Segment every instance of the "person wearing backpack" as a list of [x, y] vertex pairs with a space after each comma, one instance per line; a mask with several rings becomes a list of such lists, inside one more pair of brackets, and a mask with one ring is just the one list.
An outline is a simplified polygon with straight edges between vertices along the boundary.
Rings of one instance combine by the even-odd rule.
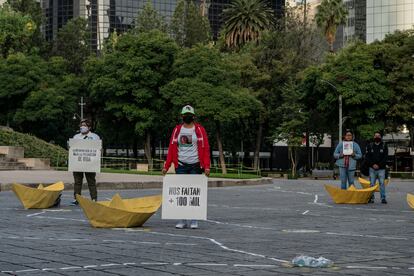
[[[375, 140], [368, 144], [366, 150], [366, 162], [369, 169], [370, 185], [371, 187], [375, 185], [377, 178], [380, 185], [380, 189], [381, 203], [387, 204], [385, 188], [386, 164], [388, 156], [388, 148], [386, 144], [382, 140], [382, 136], [380, 132], [375, 132], [373, 140]], [[369, 203], [374, 203], [374, 194], [370, 199]]]
[[[362, 157], [362, 153], [360, 148], [358, 144], [353, 140], [353, 134], [351, 130], [346, 130], [344, 140], [338, 144], [336, 148], [334, 153], [334, 157], [336, 160], [336, 164], [339, 168], [340, 177], [341, 183], [341, 189], [346, 190], [349, 183], [349, 186], [354, 185], [354, 179], [357, 161]], [[345, 145], [349, 145], [348, 153], [344, 145]]]

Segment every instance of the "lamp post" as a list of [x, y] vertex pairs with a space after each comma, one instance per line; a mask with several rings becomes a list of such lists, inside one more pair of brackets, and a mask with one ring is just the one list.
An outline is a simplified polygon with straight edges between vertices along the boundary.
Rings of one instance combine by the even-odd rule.
[[334, 88], [337, 93], [339, 94], [338, 97], [339, 115], [338, 121], [339, 121], [338, 125], [339, 129], [338, 134], [339, 135], [338, 140], [340, 143], [342, 136], [343, 121], [342, 108], [342, 96], [338, 91], [337, 87], [330, 82], [322, 79], [320, 81], [325, 83], [329, 85]]
[[85, 102], [84, 104], [83, 97], [82, 95], [81, 99], [80, 104], [79, 102], [81, 114], [80, 115], [80, 119], [83, 120], [84, 118], [84, 107], [86, 104]]

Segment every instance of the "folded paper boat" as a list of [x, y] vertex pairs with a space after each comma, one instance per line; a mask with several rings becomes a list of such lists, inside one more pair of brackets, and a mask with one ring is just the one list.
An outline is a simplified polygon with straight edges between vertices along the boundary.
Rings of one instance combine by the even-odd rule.
[[414, 209], [414, 195], [412, 194], [407, 194], [407, 202], [410, 207]]
[[92, 226], [102, 228], [117, 228], [140, 227], [158, 210], [161, 205], [162, 199], [161, 195], [143, 197], [128, 199], [122, 199], [119, 194], [115, 194], [111, 201], [101, 201], [95, 202], [81, 196], [77, 195], [76, 198]]
[[[360, 177], [358, 178], [359, 182], [364, 189], [370, 188], [370, 181]], [[376, 183], [378, 186], [376, 190], [374, 191], [376, 192], [380, 192], [380, 189], [378, 180], [377, 179]], [[386, 187], [389, 183], [389, 179], [385, 179], [384, 184]]]
[[58, 182], [56, 183], [45, 187], [41, 184], [36, 188], [34, 188], [19, 184], [13, 184], [11, 188], [26, 209], [42, 209], [49, 208], [55, 205], [60, 198], [62, 192], [64, 188], [64, 182]]
[[348, 189], [347, 190], [343, 190], [334, 186], [329, 185], [325, 185], [325, 188], [330, 195], [336, 204], [364, 204], [368, 203], [368, 202], [378, 185], [365, 189], [356, 189], [356, 188], [352, 186]]

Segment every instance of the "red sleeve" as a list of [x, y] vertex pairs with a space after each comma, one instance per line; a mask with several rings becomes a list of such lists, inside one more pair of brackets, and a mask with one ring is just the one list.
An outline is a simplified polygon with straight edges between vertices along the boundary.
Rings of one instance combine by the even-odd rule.
[[177, 129], [177, 126], [173, 131], [170, 140], [168, 150], [167, 157], [166, 161], [164, 165], [164, 169], [168, 170], [170, 167], [173, 159], [174, 149], [175, 145], [173, 144], [174, 136], [175, 133]]
[[202, 132], [204, 137], [203, 138], [205, 143], [204, 152], [203, 157], [204, 155], [204, 159], [203, 161], [205, 169], [210, 169], [210, 148], [208, 138], [208, 136], [206, 131], [203, 126], [202, 128]]

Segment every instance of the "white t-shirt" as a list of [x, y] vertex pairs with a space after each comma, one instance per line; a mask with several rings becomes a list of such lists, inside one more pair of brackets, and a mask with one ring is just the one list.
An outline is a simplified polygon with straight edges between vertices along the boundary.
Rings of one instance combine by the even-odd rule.
[[181, 127], [180, 134], [179, 132], [178, 139], [178, 161], [187, 164], [194, 164], [199, 162], [198, 152], [197, 137], [195, 131], [195, 127], [191, 128], [189, 128]]
[[88, 134], [77, 133], [79, 134], [74, 135], [73, 139], [83, 139], [96, 140], [100, 140], [100, 138], [97, 134], [90, 132], [86, 133]]

